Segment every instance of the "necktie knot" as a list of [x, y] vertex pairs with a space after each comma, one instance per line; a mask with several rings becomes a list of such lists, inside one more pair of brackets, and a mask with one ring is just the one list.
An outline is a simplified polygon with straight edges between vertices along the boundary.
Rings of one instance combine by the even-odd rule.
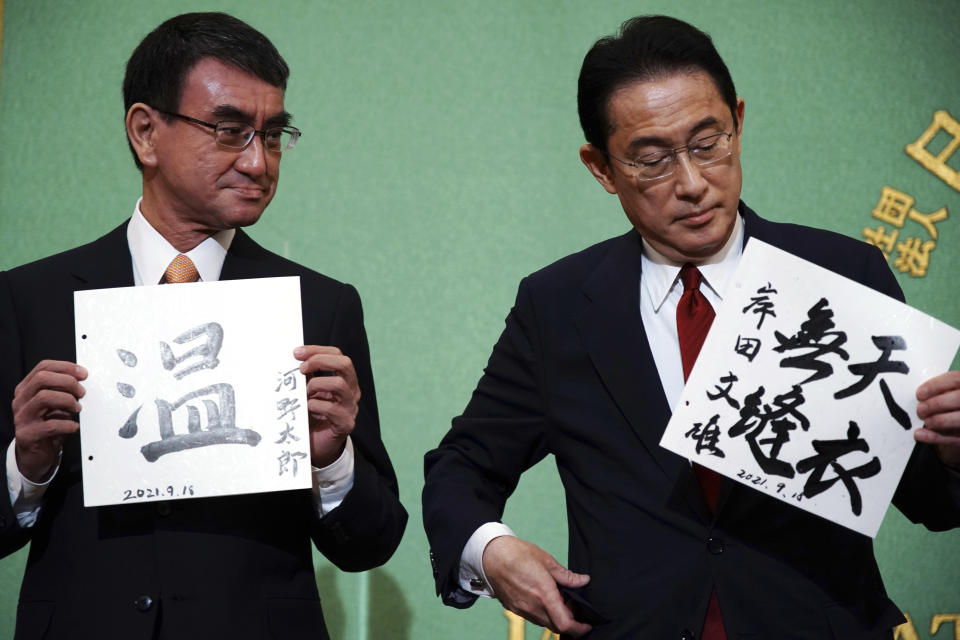
[[692, 263], [686, 263], [681, 268], [680, 273], [680, 277], [685, 291], [696, 290], [699, 288], [701, 277], [699, 270]]
[[183, 254], [178, 254], [170, 263], [164, 273], [163, 282], [174, 284], [192, 282], [196, 282], [199, 278], [199, 274], [194, 264], [190, 258]]

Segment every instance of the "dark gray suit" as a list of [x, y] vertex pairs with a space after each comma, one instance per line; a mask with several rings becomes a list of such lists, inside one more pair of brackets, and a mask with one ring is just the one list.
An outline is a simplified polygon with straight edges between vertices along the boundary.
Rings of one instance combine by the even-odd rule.
[[[0, 553], [5, 555], [32, 541], [18, 609], [16, 638], [208, 639], [327, 638], [312, 562], [311, 540], [330, 561], [346, 571], [361, 571], [385, 563], [399, 544], [408, 516], [399, 501], [395, 474], [380, 437], [374, 387], [359, 297], [354, 289], [269, 252], [238, 230], [222, 268], [222, 280], [275, 276], [300, 276], [305, 344], [335, 345], [353, 359], [362, 393], [353, 439], [355, 450], [355, 484], [339, 507], [318, 519], [310, 490], [92, 508], [83, 508], [79, 436], [67, 439], [60, 469], [46, 493], [40, 517], [34, 528], [19, 528], [5, 490], [0, 494]], [[95, 242], [0, 274], [0, 445], [4, 452], [15, 433], [10, 406], [14, 387], [42, 358], [75, 361], [73, 291], [134, 285], [125, 223]]]
[[[549, 454], [554, 455], [566, 495], [570, 569], [592, 576], [583, 593], [612, 622], [596, 627], [590, 638], [678, 638], [699, 635], [712, 585], [716, 587], [729, 639], [785, 640], [887, 638], [903, 616], [887, 597], [869, 539], [731, 481], [725, 481], [715, 516], [708, 512], [688, 462], [658, 445], [671, 414], [640, 317], [641, 239], [632, 231], [569, 256], [523, 280], [502, 334], [468, 406], [438, 447], [425, 459], [424, 521], [431, 546], [438, 591], [448, 605], [469, 606], [474, 599], [456, 586], [460, 554], [469, 536], [484, 522], [497, 521], [522, 472]], [[746, 238], [757, 238], [901, 300], [903, 295], [878, 249], [826, 231], [762, 220], [741, 202]], [[947, 490], [946, 473], [932, 449], [918, 446], [894, 501], [908, 517], [938, 530], [960, 525], [960, 511]]]

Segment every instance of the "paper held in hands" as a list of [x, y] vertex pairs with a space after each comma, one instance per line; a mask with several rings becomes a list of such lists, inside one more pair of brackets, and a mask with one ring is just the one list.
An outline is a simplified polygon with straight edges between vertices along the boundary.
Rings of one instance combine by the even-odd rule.
[[80, 416], [84, 504], [90, 506], [308, 488], [312, 485], [304, 377], [292, 352], [303, 340], [299, 277], [286, 277], [107, 289], [75, 292], [76, 360], [89, 371]]
[[872, 537], [877, 532], [913, 448], [913, 431], [923, 425], [916, 415], [916, 388], [924, 381], [948, 370], [960, 344], [960, 331], [898, 301], [753, 238], [747, 244], [735, 274], [662, 439], [661, 446], [768, 495]]

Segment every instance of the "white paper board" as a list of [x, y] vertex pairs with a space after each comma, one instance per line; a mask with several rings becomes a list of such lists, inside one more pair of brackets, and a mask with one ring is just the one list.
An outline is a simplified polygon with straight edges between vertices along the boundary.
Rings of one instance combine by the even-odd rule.
[[872, 537], [877, 532], [914, 445], [913, 431], [923, 425], [916, 415], [916, 389], [923, 381], [948, 370], [960, 344], [960, 331], [895, 300], [757, 240], [750, 239], [661, 442], [663, 447], [757, 490]]
[[303, 342], [299, 277], [288, 277], [105, 289], [75, 292], [77, 362], [88, 369], [80, 419], [84, 503], [89, 506], [309, 488], [311, 480], [305, 381], [291, 352]]

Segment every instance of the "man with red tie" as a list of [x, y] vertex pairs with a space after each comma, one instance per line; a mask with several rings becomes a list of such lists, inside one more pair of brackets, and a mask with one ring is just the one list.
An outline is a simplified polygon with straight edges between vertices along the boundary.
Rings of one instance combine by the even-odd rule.
[[[240, 639], [327, 637], [312, 560], [312, 546], [345, 571], [365, 570], [386, 562], [400, 542], [408, 515], [400, 504], [395, 474], [380, 436], [376, 400], [359, 296], [355, 289], [273, 254], [256, 244], [241, 228], [255, 224], [275, 194], [281, 159], [301, 137], [283, 103], [289, 68], [272, 43], [249, 25], [223, 13], [190, 13], [171, 18], [145, 37], [128, 61], [123, 87], [127, 138], [144, 187], [130, 219], [93, 243], [0, 274], [0, 448], [4, 455], [6, 491], [0, 492], [0, 555], [31, 543], [18, 609], [15, 638]], [[289, 345], [307, 381], [313, 489], [164, 502], [83, 508], [77, 414], [82, 412], [86, 369], [75, 362], [72, 292], [91, 288], [299, 275], [305, 345]]]
[[[467, 607], [479, 596], [495, 596], [507, 608], [566, 637], [684, 639], [888, 639], [904, 617], [886, 595], [870, 539], [716, 475], [660, 447], [659, 441], [746, 243], [754, 237], [902, 300], [901, 292], [880, 251], [864, 243], [824, 231], [763, 220], [740, 200], [744, 101], [737, 96], [729, 71], [706, 34], [680, 20], [654, 15], [628, 20], [617, 36], [600, 39], [586, 55], [579, 78], [578, 108], [587, 143], [579, 151], [584, 165], [608, 193], [616, 195], [634, 229], [563, 259], [525, 278], [484, 373], [466, 409], [425, 462], [424, 515], [438, 592], [448, 606]], [[920, 386], [918, 415], [926, 424], [893, 502], [909, 517], [934, 529], [960, 527], [960, 374], [951, 371]], [[552, 453], [566, 492], [569, 552], [567, 569], [533, 543], [517, 538], [501, 520], [504, 506], [524, 470]]]

